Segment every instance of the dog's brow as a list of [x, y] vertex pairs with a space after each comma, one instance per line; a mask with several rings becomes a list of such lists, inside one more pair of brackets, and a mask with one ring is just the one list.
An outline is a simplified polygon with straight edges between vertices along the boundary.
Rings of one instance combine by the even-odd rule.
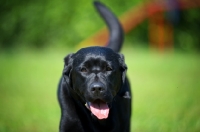
[[86, 59], [84, 59], [86, 60], [79, 65], [80, 67], [85, 66], [85, 67], [96, 66], [105, 67], [109, 66], [112, 67], [113, 65], [112, 66], [112, 61], [107, 60], [106, 61], [104, 57], [103, 59], [99, 57], [98, 58], [96, 57], [97, 58], [89, 57]]

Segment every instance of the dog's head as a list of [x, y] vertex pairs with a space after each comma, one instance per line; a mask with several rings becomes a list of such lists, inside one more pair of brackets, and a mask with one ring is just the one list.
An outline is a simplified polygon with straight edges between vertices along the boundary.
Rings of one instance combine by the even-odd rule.
[[99, 119], [103, 119], [108, 117], [109, 109], [113, 99], [119, 91], [123, 84], [125, 80], [125, 75], [127, 67], [126, 66], [123, 55], [115, 52], [111, 49], [103, 47], [91, 47], [87, 48], [80, 49], [76, 54], [69, 54], [65, 59], [65, 67], [63, 71], [63, 75], [68, 85], [81, 99], [81, 100], [85, 102], [88, 109]]

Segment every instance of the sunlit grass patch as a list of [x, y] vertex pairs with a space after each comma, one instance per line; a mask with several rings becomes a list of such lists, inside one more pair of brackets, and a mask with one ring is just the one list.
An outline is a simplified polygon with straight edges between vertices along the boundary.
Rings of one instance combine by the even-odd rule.
[[[123, 50], [128, 68], [128, 76], [131, 83], [133, 95], [133, 104], [131, 125], [133, 132], [196, 132], [200, 130], [200, 107], [199, 103], [200, 97], [200, 69], [199, 71], [200, 64], [199, 55], [179, 53], [163, 54], [153, 53], [151, 52], [129, 48]], [[43, 51], [30, 51], [16, 52], [12, 54], [1, 53], [0, 58], [0, 132], [17, 132], [54, 132], [58, 131], [58, 128], [60, 116], [60, 109], [58, 105], [56, 94], [58, 81], [61, 75], [63, 66], [63, 59], [66, 54], [72, 52], [69, 50], [47, 50]]]

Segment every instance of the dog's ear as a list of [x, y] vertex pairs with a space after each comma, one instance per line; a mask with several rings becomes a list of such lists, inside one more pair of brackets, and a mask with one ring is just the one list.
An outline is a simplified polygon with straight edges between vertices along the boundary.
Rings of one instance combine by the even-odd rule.
[[120, 90], [119, 95], [124, 98], [131, 99], [131, 96], [129, 88], [130, 86], [127, 80], [126, 79], [127, 64], [126, 66], [124, 59], [124, 55], [119, 53], [118, 53], [120, 57], [119, 56], [119, 61], [122, 73], [122, 81], [123, 85], [122, 83], [123, 87], [124, 85], [123, 89]]
[[64, 58], [64, 64], [65, 62], [64, 66], [63, 73], [64, 80], [69, 84], [70, 84], [70, 74], [72, 69], [73, 57], [72, 59], [73, 53], [72, 53], [68, 55]]
[[122, 81], [124, 84], [126, 76], [127, 66], [125, 63], [124, 59], [124, 55], [119, 53], [118, 53], [120, 57], [119, 58], [119, 63], [121, 68], [122, 74]]

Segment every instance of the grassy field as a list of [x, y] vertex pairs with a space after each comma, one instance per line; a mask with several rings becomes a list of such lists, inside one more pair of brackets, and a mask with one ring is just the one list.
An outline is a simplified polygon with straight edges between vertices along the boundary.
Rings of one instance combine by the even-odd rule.
[[[122, 50], [126, 58], [126, 62], [128, 66], [128, 76], [131, 82], [133, 95], [132, 128], [132, 132], [200, 132], [200, 55], [180, 53], [165, 53], [161, 54], [148, 51], [130, 48]], [[0, 132], [57, 132], [59, 123], [60, 111], [57, 101], [56, 93], [58, 81], [62, 71], [63, 65], [63, 59], [66, 54], [71, 52], [68, 50], [61, 50], [57, 51], [53, 50], [37, 51], [18, 51], [10, 53], [0, 53]]]

